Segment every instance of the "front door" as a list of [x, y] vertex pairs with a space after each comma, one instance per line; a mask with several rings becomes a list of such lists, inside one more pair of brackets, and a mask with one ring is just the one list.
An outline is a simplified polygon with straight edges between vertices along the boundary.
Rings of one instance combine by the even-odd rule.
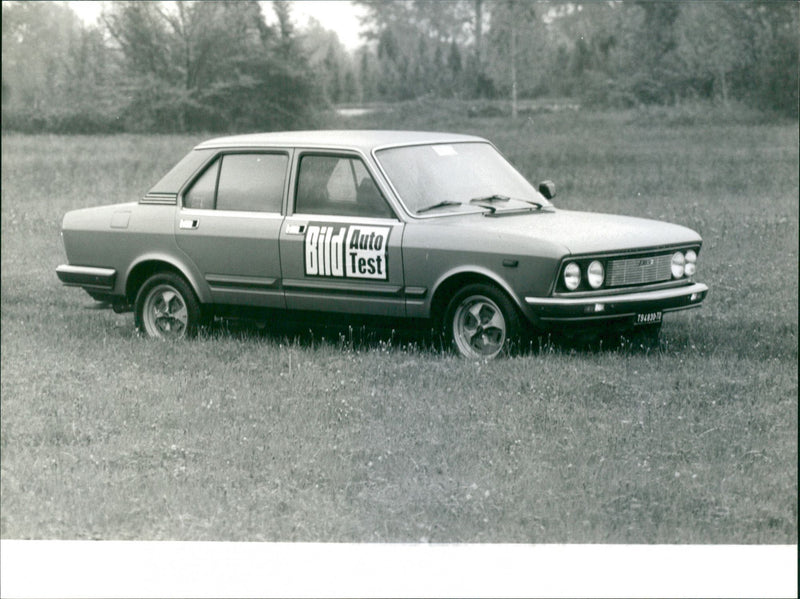
[[353, 154], [329, 154], [309, 151], [297, 154], [297, 161], [293, 213], [285, 219], [281, 232], [280, 248], [284, 288], [287, 308], [299, 310], [328, 311], [391, 316], [405, 316], [403, 269], [401, 248], [403, 225], [386, 202], [361, 158]]
[[275, 308], [285, 308], [285, 299], [280, 284], [281, 272], [279, 238], [283, 222], [282, 207], [285, 194], [290, 155], [286, 152], [225, 152], [217, 156], [182, 195], [175, 228], [177, 244], [194, 262], [210, 287], [214, 303], [246, 305]]

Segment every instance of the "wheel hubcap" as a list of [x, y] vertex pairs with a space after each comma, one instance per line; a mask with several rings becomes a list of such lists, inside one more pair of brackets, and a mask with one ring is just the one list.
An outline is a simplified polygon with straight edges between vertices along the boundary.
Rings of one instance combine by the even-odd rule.
[[147, 298], [143, 315], [145, 327], [150, 336], [157, 337], [178, 338], [185, 334], [188, 323], [188, 312], [184, 300], [178, 291], [170, 285], [162, 284], [151, 290]]
[[495, 303], [486, 297], [477, 296], [468, 298], [459, 305], [454, 315], [453, 327], [454, 333], [454, 339], [460, 352], [467, 357], [493, 357], [500, 353], [504, 345], [506, 337], [506, 323], [501, 311]]

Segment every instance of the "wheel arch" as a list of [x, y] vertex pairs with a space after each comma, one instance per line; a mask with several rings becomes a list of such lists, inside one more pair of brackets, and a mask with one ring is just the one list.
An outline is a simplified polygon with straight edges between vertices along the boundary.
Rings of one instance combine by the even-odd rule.
[[162, 256], [155, 255], [153, 256], [145, 256], [132, 265], [127, 274], [125, 284], [125, 296], [127, 301], [132, 304], [140, 287], [149, 277], [158, 272], [171, 272], [184, 278], [194, 292], [201, 304], [209, 302], [210, 296], [205, 286], [199, 284], [197, 279], [190, 270], [183, 265]]
[[435, 322], [440, 321], [450, 300], [457, 291], [467, 285], [475, 283], [489, 284], [497, 287], [506, 294], [513, 304], [524, 314], [524, 307], [509, 284], [492, 272], [481, 268], [472, 268], [469, 267], [446, 273], [436, 284], [431, 298], [430, 311], [430, 317]]

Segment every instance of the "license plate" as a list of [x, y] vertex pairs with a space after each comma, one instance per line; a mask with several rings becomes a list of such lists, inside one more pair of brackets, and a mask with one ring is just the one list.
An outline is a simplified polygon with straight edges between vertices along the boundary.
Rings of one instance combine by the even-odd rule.
[[656, 324], [662, 322], [662, 314], [661, 310], [656, 312], [644, 313], [637, 314], [634, 324], [637, 325], [643, 325]]

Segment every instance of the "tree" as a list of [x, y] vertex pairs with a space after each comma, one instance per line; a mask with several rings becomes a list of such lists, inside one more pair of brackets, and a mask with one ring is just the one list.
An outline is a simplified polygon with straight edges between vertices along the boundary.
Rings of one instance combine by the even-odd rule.
[[117, 130], [118, 126], [113, 114], [115, 91], [107, 83], [111, 73], [110, 58], [101, 32], [95, 28], [83, 27], [68, 5], [45, 2], [4, 2], [2, 6], [3, 98], [4, 127], [14, 127], [26, 130], [47, 129], [60, 132], [84, 132]]
[[628, 25], [625, 17], [632, 5], [604, 2], [582, 2], [578, 3], [559, 4], [549, 10], [546, 16], [548, 23], [545, 30], [549, 52], [542, 53], [543, 65], [543, 86], [554, 94], [572, 96], [588, 104], [606, 104], [616, 102], [626, 94], [616, 94], [620, 48], [625, 45], [623, 40], [635, 33]]
[[744, 92], [761, 107], [779, 111], [789, 116], [797, 117], [800, 98], [798, 75], [798, 65], [800, 61], [798, 42], [798, 31], [800, 31], [800, 4], [793, 2], [748, 6], [749, 11], [756, 17], [759, 24], [756, 34], [754, 69], [746, 79]]
[[[462, 0], [443, 2], [396, 0], [384, 2], [356, 1], [366, 10], [362, 21], [365, 36], [375, 43], [375, 55], [378, 68], [376, 86], [382, 99], [407, 99], [430, 93], [444, 95], [455, 92], [464, 85], [463, 78], [462, 49], [469, 39], [472, 2]], [[458, 60], [458, 75], [454, 77], [452, 68], [447, 63]], [[455, 62], [451, 62], [452, 67], [456, 67]], [[443, 72], [449, 75], [442, 77]]]
[[[491, 5], [491, 22], [490, 37], [493, 53], [493, 66], [498, 77], [507, 87], [510, 98], [512, 117], [516, 118], [518, 111], [518, 98], [520, 82], [518, 75], [520, 68], [525, 65], [527, 73], [536, 72], [536, 54], [542, 49], [541, 38], [535, 30], [537, 26], [536, 6], [532, 3], [509, 0], [498, 0]], [[529, 83], [528, 89], [534, 86]]]
[[299, 36], [302, 52], [307, 58], [316, 80], [321, 84], [322, 92], [327, 102], [337, 103], [351, 101], [358, 101], [361, 95], [360, 89], [354, 73], [353, 59], [348, 53], [340, 41], [338, 35], [334, 32], [326, 29], [315, 19], [311, 19], [307, 28]]
[[460, 82], [462, 73], [462, 64], [461, 53], [458, 46], [454, 40], [452, 40], [448, 51], [447, 66], [451, 83], [451, 89], [454, 93], [460, 86]]
[[4, 3], [2, 5], [2, 26], [3, 82], [6, 89], [5, 98], [7, 104], [40, 110], [51, 107], [61, 96], [67, 78], [64, 69], [64, 58], [80, 34], [80, 26], [77, 18], [68, 7], [49, 3]]
[[726, 5], [719, 3], [699, 3], [687, 5], [683, 8], [676, 24], [678, 44], [677, 52], [686, 72], [692, 80], [703, 86], [707, 81], [714, 94], [727, 106], [730, 94], [730, 79], [735, 71], [748, 67], [751, 52], [747, 45], [752, 42], [752, 36], [742, 35], [748, 27], [747, 23], [741, 20], [742, 12], [738, 10], [741, 5], [737, 4]]
[[356, 52], [356, 59], [358, 63], [358, 77], [362, 94], [361, 101], [373, 101], [378, 98], [377, 83], [377, 75], [373, 55], [365, 46]]
[[168, 7], [158, 2], [123, 2], [114, 4], [103, 20], [119, 51], [122, 76], [121, 84], [131, 99], [124, 112], [131, 126], [182, 131], [189, 129], [225, 129], [233, 127], [291, 127], [310, 117], [310, 110], [321, 101], [321, 95], [314, 83], [312, 73], [295, 36], [286, 3], [273, 3], [279, 23], [277, 32], [266, 25], [257, 1], [242, 2], [178, 2]]

